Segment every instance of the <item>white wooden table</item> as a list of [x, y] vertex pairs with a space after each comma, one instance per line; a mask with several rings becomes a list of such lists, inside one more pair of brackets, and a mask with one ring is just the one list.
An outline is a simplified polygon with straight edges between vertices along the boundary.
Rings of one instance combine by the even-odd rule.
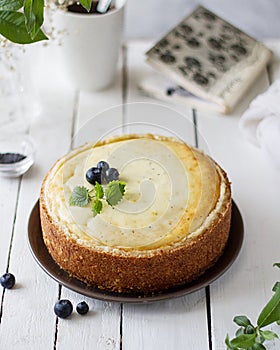
[[[0, 274], [8, 270], [16, 276], [17, 284], [13, 290], [0, 290], [0, 349], [15, 350], [88, 349], [165, 350], [218, 350], [225, 349], [224, 340], [227, 332], [233, 337], [236, 328], [232, 321], [234, 315], [245, 314], [255, 321], [259, 312], [271, 296], [271, 289], [275, 281], [279, 279], [279, 270], [271, 266], [280, 260], [279, 245], [279, 229], [280, 225], [279, 208], [280, 189], [279, 182], [280, 174], [268, 163], [259, 150], [243, 140], [238, 125], [239, 117], [251, 98], [268, 87], [270, 82], [267, 72], [264, 72], [233, 115], [221, 117], [212, 113], [196, 111], [197, 135], [193, 126], [192, 137], [189, 142], [203, 148], [206, 142], [212, 155], [226, 170], [232, 183], [233, 197], [242, 213], [245, 227], [245, 239], [240, 255], [231, 268], [209, 287], [176, 299], [144, 305], [138, 305], [103, 302], [84, 297], [60, 286], [44, 273], [36, 263], [29, 251], [27, 237], [27, 224], [31, 209], [37, 200], [42, 178], [56, 159], [69, 151], [73, 134], [91, 117], [109, 107], [124, 103], [137, 101], [158, 102], [140, 94], [136, 87], [138, 79], [151, 69], [144, 63], [143, 53], [151, 43], [130, 41], [126, 44], [122, 52], [122, 65], [115, 85], [106, 91], [91, 94], [59, 88], [59, 84], [51, 81], [58, 72], [49, 73], [47, 64], [50, 57], [46, 51], [41, 57], [47, 72], [38, 71], [37, 80], [41, 87], [42, 113], [30, 126], [30, 133], [37, 144], [37, 161], [29, 172], [19, 179], [0, 179]], [[83, 317], [74, 312], [69, 319], [57, 319], [53, 311], [54, 302], [61, 298], [70, 299], [74, 306], [80, 301], [86, 300], [90, 306], [90, 313]], [[192, 110], [181, 106], [171, 106], [193, 122], [195, 115]], [[121, 124], [126, 118], [125, 107], [123, 113], [115, 116]], [[280, 349], [280, 341], [276, 340], [267, 349]]]

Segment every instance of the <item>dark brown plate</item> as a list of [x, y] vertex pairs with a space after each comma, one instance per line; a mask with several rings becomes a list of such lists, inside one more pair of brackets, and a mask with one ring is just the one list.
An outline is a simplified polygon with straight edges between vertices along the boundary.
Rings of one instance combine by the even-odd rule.
[[82, 295], [106, 301], [133, 303], [141, 303], [157, 301], [182, 296], [196, 291], [207, 286], [223, 274], [232, 264], [237, 257], [242, 246], [244, 231], [242, 217], [235, 203], [233, 201], [231, 226], [228, 243], [223, 254], [214, 266], [209, 269], [201, 276], [191, 283], [186, 284], [181, 286], [159, 292], [144, 295], [140, 293], [134, 294], [119, 293], [106, 291], [100, 289], [96, 287], [89, 286], [77, 279], [71, 276], [57, 265], [49, 253], [43, 241], [39, 212], [39, 200], [35, 205], [30, 215], [28, 226], [28, 236], [30, 249], [35, 259], [42, 269], [51, 277], [59, 283], [68, 288]]

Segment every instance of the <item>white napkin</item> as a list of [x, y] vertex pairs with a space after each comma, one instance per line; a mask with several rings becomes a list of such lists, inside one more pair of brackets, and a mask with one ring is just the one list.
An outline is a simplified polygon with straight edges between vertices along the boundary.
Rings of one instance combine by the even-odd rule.
[[258, 96], [253, 100], [248, 109], [243, 115], [240, 120], [240, 127], [247, 139], [256, 146], [260, 147], [275, 166], [276, 168], [280, 169], [280, 79], [274, 82], [268, 89], [266, 92]]

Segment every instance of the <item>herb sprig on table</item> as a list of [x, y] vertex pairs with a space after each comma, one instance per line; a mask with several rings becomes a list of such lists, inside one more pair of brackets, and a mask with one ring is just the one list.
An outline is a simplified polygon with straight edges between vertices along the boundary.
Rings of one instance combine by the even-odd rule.
[[[264, 342], [269, 341], [279, 337], [277, 334], [269, 330], [263, 330], [263, 328], [276, 322], [280, 326], [280, 282], [276, 282], [273, 288], [274, 295], [272, 297], [262, 310], [258, 318], [256, 327], [253, 325], [249, 319], [245, 316], [238, 316], [234, 317], [233, 321], [239, 326], [235, 334], [235, 338], [230, 340], [228, 333], [225, 340], [227, 346], [227, 350], [265, 350]], [[280, 263], [275, 263], [273, 266], [280, 268]]]
[[90, 190], [84, 186], [78, 186], [73, 189], [69, 202], [71, 206], [75, 206], [84, 207], [90, 204], [92, 210], [93, 216], [100, 214], [103, 208], [103, 201], [105, 200], [110, 206], [114, 206], [118, 204], [122, 199], [124, 195], [125, 191], [126, 183], [122, 181], [115, 180], [108, 183], [105, 189], [100, 183], [96, 182], [92, 190]]

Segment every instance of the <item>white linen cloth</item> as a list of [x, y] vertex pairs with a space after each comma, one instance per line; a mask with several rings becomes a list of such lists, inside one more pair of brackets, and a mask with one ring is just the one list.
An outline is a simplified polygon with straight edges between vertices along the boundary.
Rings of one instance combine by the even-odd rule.
[[273, 70], [273, 77], [277, 79], [267, 90], [266, 92], [256, 97], [251, 103], [247, 111], [241, 117], [239, 125], [244, 135], [249, 142], [261, 148], [266, 155], [276, 168], [280, 170], [280, 73], [279, 57], [275, 56], [274, 61], [272, 66]]

